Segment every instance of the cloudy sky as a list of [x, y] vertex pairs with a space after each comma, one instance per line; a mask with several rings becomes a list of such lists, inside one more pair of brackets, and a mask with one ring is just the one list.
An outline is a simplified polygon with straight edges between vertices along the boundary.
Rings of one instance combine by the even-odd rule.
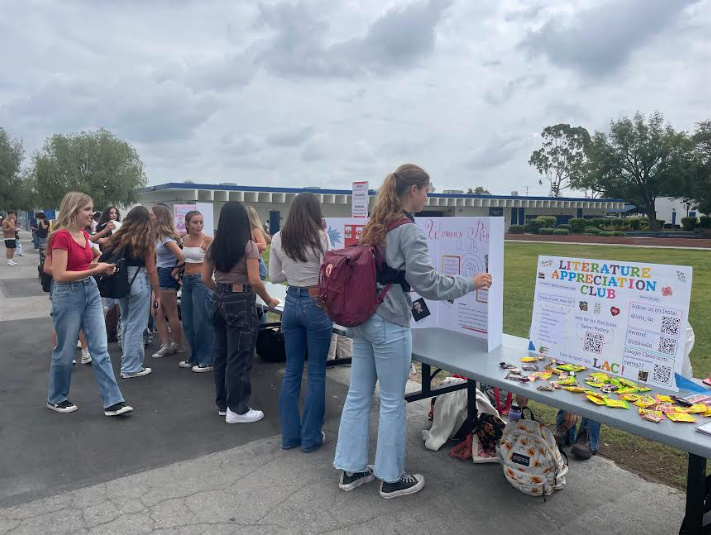
[[0, 125], [24, 141], [28, 154], [41, 146], [46, 136], [104, 127], [136, 146], [145, 164], [150, 184], [188, 180], [205, 183], [233, 182], [244, 185], [349, 187], [351, 181], [367, 179], [376, 187], [386, 173], [403, 162], [415, 162], [428, 170], [438, 191], [483, 186], [495, 193], [548, 194], [526, 160], [540, 144], [540, 131], [548, 125], [564, 122], [604, 131], [611, 117], [661, 110], [677, 129], [693, 130], [695, 122], [711, 117], [711, 0], [345, 0], [259, 1], [157, 0], [150, 1], [0, 0]]

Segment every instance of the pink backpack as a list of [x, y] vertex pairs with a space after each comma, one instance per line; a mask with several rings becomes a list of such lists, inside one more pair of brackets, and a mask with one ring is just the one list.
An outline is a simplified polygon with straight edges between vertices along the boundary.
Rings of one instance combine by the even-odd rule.
[[[376, 312], [393, 283], [387, 284], [378, 295], [376, 286], [378, 272], [384, 268], [384, 255], [380, 246], [356, 244], [344, 249], [327, 251], [320, 268], [318, 290], [320, 299], [325, 311], [333, 322], [344, 327], [351, 327], [363, 324]], [[404, 218], [388, 226], [388, 232], [404, 224], [412, 223], [410, 219]]]

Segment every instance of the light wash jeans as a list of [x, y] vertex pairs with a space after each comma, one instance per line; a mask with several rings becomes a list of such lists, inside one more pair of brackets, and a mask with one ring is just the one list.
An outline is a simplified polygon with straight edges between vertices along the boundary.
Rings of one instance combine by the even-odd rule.
[[[596, 452], [599, 448], [599, 441], [601, 429], [601, 424], [586, 418], [582, 418], [578, 427], [576, 436], [576, 425], [568, 429], [570, 441], [574, 444], [583, 429], [587, 426], [590, 443], [590, 449]], [[564, 411], [560, 410], [557, 414], [556, 420], [556, 424], [562, 424], [564, 421]]]
[[181, 303], [181, 312], [183, 329], [191, 349], [191, 353], [188, 362], [193, 365], [205, 365], [212, 366], [214, 361], [213, 347], [214, 341], [214, 330], [210, 319], [211, 309], [212, 291], [201, 282], [201, 275], [190, 275], [184, 274], [183, 281]]
[[[326, 363], [331, 341], [333, 323], [323, 310], [314, 304], [314, 299], [309, 296], [308, 288], [288, 287], [282, 321], [282, 329], [285, 337], [286, 359], [286, 367], [280, 395], [280, 408], [282, 448], [289, 449], [299, 446], [306, 452], [313, 451], [322, 446], [322, 426], [324, 422], [325, 402]], [[300, 417], [299, 402], [305, 358], [308, 349], [308, 385], [304, 400], [303, 419]]]
[[121, 312], [121, 344], [123, 353], [121, 363], [121, 374], [126, 375], [135, 374], [143, 368], [145, 355], [143, 339], [143, 333], [147, 325], [151, 298], [151, 288], [145, 267], [127, 266], [127, 272], [129, 283], [136, 276], [131, 285], [129, 294], [126, 298], [117, 299]]
[[405, 388], [409, 373], [412, 356], [412, 341], [410, 329], [388, 321], [375, 313], [366, 323], [352, 329], [351, 333], [354, 338], [350, 388], [342, 414], [334, 464], [335, 468], [350, 472], [364, 472], [368, 464], [370, 417], [370, 408], [376, 382], [380, 382], [380, 408], [377, 444], [374, 475], [385, 482], [397, 482], [404, 472], [406, 445], [406, 415]]
[[57, 346], [52, 355], [48, 396], [48, 402], [53, 404], [60, 403], [66, 400], [70, 390], [72, 373], [72, 362], [75, 356], [76, 344], [80, 328], [84, 331], [92, 359], [92, 369], [98, 384], [105, 408], [124, 401], [115, 377], [108, 352], [106, 331], [100, 296], [93, 276], [81, 281], [65, 283], [54, 282], [52, 293], [52, 316], [57, 338]]

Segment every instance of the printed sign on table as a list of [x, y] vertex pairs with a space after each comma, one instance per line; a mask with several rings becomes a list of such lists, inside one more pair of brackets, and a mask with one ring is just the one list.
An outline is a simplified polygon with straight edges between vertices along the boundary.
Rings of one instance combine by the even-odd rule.
[[540, 256], [538, 263], [533, 315], [530, 336], [531, 350], [547, 356], [601, 370], [652, 386], [677, 390], [674, 373], [681, 374], [685, 349], [685, 335], [691, 291], [692, 267], [586, 259]]
[[[423, 231], [427, 239], [429, 254], [435, 268], [442, 274], [471, 278], [482, 271], [492, 273], [493, 285], [488, 291], [479, 290], [457, 299], [446, 301], [431, 301], [413, 291], [411, 295], [413, 303], [411, 328], [438, 327], [487, 340], [489, 352], [501, 344], [503, 320], [503, 249], [504, 223], [502, 218], [474, 217], [466, 218], [448, 217], [418, 217], [415, 222]], [[327, 223], [329, 238], [334, 249], [347, 247], [357, 241], [366, 222], [362, 219], [328, 218]]]

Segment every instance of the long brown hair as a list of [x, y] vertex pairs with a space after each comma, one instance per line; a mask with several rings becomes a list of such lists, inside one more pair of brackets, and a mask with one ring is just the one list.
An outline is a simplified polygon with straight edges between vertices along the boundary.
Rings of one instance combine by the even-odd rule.
[[170, 238], [179, 243], [180, 239], [174, 224], [172, 215], [170, 209], [161, 205], [156, 205], [151, 208], [157, 219], [155, 226], [155, 240], [159, 241], [165, 238]]
[[281, 231], [281, 239], [282, 249], [287, 256], [295, 261], [306, 262], [308, 249], [311, 248], [314, 253], [323, 252], [323, 244], [321, 236], [322, 228], [322, 214], [320, 202], [315, 194], [306, 192], [297, 195], [292, 201], [284, 227]]
[[377, 201], [369, 219], [363, 230], [360, 243], [376, 245], [382, 245], [385, 241], [388, 226], [404, 217], [403, 201], [409, 193], [412, 186], [416, 186], [420, 189], [428, 185], [430, 181], [429, 175], [419, 166], [412, 164], [404, 164], [397, 168], [395, 172], [388, 174], [378, 194]]
[[136, 206], [128, 212], [124, 219], [120, 228], [111, 235], [105, 247], [106, 251], [113, 250], [121, 250], [130, 244], [132, 255], [135, 258], [144, 258], [146, 254], [153, 250], [155, 236], [152, 227], [148, 209], [142, 206]]

